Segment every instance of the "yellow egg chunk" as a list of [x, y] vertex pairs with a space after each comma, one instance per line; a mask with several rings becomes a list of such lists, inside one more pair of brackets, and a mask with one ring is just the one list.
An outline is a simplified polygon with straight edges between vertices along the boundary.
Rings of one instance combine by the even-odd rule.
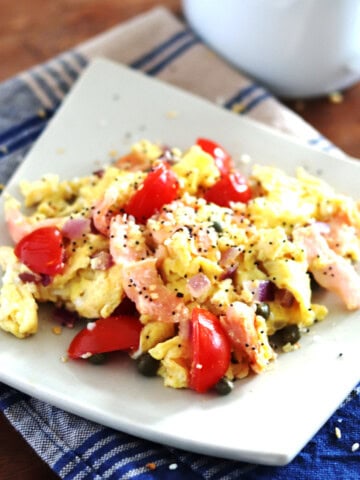
[[150, 355], [156, 359], [161, 361], [161, 366], [158, 374], [164, 378], [164, 385], [173, 388], [187, 388], [188, 384], [188, 358], [189, 354], [188, 347], [178, 335], [172, 338], [156, 345], [156, 346], [149, 350]]
[[191, 195], [195, 194], [200, 187], [208, 187], [214, 184], [219, 177], [219, 172], [212, 157], [197, 146], [192, 146], [183, 156], [179, 162], [173, 167], [174, 172], [185, 181], [183, 183], [183, 188]]
[[0, 266], [4, 273], [2, 280], [2, 285], [0, 291], [0, 328], [14, 335], [19, 338], [24, 338], [37, 332], [38, 326], [38, 318], [37, 314], [38, 308], [37, 304], [34, 298], [34, 284], [30, 282], [26, 283], [22, 282], [19, 276], [24, 273], [30, 273], [28, 269], [17, 260], [11, 247], [0, 247]]

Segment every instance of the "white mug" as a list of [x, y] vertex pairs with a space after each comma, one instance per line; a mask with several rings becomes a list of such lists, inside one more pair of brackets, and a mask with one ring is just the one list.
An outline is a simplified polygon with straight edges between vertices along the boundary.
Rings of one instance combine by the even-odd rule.
[[318, 96], [346, 88], [360, 79], [360, 0], [183, 0], [184, 14], [190, 25], [207, 44], [245, 73], [260, 82], [276, 95], [291, 98], [301, 98]]

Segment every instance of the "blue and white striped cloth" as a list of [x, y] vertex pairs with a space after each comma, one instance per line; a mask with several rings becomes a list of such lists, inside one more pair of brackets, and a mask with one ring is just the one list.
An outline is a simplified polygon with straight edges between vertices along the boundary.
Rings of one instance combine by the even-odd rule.
[[[0, 182], [5, 184], [47, 124], [88, 61], [95, 56], [103, 56], [124, 63], [211, 100], [229, 109], [249, 116], [302, 139], [315, 147], [341, 153], [306, 123], [283, 106], [259, 85], [244, 77], [212, 52], [188, 29], [165, 10], [160, 8], [116, 28], [42, 65], [21, 74], [0, 85]], [[333, 478], [351, 480], [360, 479], [360, 449], [356, 451], [356, 443], [360, 442], [360, 387], [354, 390], [332, 417], [294, 460], [286, 467], [268, 467], [219, 459], [183, 451], [142, 440], [80, 418], [0, 384], [0, 408], [12, 424], [36, 451], [61, 478], [66, 480], [137, 479], [247, 479], [251, 480], [324, 479], [328, 480]], [[335, 437], [335, 427], [341, 428], [342, 439]]]

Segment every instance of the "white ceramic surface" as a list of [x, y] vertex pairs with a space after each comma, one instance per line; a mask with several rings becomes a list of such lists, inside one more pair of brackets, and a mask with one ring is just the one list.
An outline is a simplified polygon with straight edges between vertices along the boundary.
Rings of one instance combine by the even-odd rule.
[[309, 97], [331, 92], [349, 86], [360, 78], [360, 0], [183, 0], [185, 16], [196, 32], [218, 52], [242, 70], [260, 81], [277, 95], [289, 97]]
[[[200, 395], [190, 391], [178, 391], [164, 388], [161, 379], [148, 379], [137, 374], [131, 361], [122, 354], [115, 355], [109, 364], [97, 368], [82, 361], [62, 363], [60, 359], [74, 334], [74, 330], [65, 329], [60, 337], [50, 332], [53, 324], [47, 311], [42, 310], [39, 332], [31, 338], [20, 340], [0, 331], [0, 380], [38, 398], [87, 418], [132, 434], [189, 450], [234, 459], [277, 465], [288, 463], [318, 430], [359, 380], [359, 372], [354, 366], [360, 363], [360, 312], [347, 313], [332, 295], [324, 295], [331, 312], [326, 321], [318, 325], [302, 339], [302, 349], [280, 357], [274, 369], [262, 375], [237, 382], [230, 396]], [[47, 172], [55, 172], [65, 178], [88, 173], [109, 160], [109, 151], [126, 152], [130, 144], [143, 137], [184, 148], [190, 146], [197, 136], [207, 136], [221, 142], [238, 160], [244, 152], [260, 163], [278, 165], [292, 173], [297, 165], [303, 165], [312, 173], [323, 172], [323, 177], [344, 192], [358, 196], [360, 162], [338, 160], [324, 153], [320, 153], [258, 124], [221, 109], [203, 100], [105, 60], [97, 60], [85, 72], [9, 184], [8, 190], [15, 194], [21, 178], [35, 179]], [[8, 243], [2, 212], [0, 218], [0, 244]]]

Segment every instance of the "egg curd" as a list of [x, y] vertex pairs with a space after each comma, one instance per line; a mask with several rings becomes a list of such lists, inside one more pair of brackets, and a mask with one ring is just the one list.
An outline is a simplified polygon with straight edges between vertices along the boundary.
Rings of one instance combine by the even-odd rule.
[[[320, 286], [339, 296], [347, 310], [360, 309], [360, 278], [354, 266], [360, 257], [360, 203], [336, 192], [328, 185], [300, 168], [293, 178], [275, 167], [255, 165], [245, 183], [252, 195], [244, 201], [229, 201], [223, 206], [221, 188], [218, 193], [219, 201], [208, 201], [206, 193], [225, 176], [212, 156], [196, 144], [184, 152], [159, 146], [144, 140], [134, 145], [128, 155], [86, 177], [63, 180], [51, 173], [34, 182], [22, 181], [20, 186], [24, 207], [33, 209], [30, 216], [23, 215], [19, 201], [5, 193], [5, 216], [10, 234], [16, 246], [39, 228], [53, 226], [60, 232], [63, 251], [59, 273], [49, 274], [32, 266], [15, 247], [0, 246], [0, 263], [3, 273], [0, 297], [0, 328], [20, 338], [35, 334], [38, 327], [38, 304], [46, 301], [77, 314], [81, 323], [85, 319], [92, 322], [114, 315], [125, 298], [132, 301], [142, 326], [136, 357], [146, 353], [157, 361], [156, 373], [163, 377], [165, 386], [190, 389], [195, 368], [201, 374], [202, 364], [194, 364], [194, 352], [202, 346], [194, 346], [192, 315], [193, 309], [209, 312], [219, 321], [218, 327], [227, 339], [231, 352], [224, 376], [230, 381], [266, 370], [279, 351], [288, 351], [298, 347], [301, 334], [317, 321], [323, 320], [327, 314], [327, 307], [313, 302], [313, 290]], [[126, 209], [135, 194], [141, 190], [148, 175], [160, 164], [166, 164], [176, 182], [176, 193], [172, 199], [142, 218]], [[210, 354], [209, 362], [217, 362]]]

